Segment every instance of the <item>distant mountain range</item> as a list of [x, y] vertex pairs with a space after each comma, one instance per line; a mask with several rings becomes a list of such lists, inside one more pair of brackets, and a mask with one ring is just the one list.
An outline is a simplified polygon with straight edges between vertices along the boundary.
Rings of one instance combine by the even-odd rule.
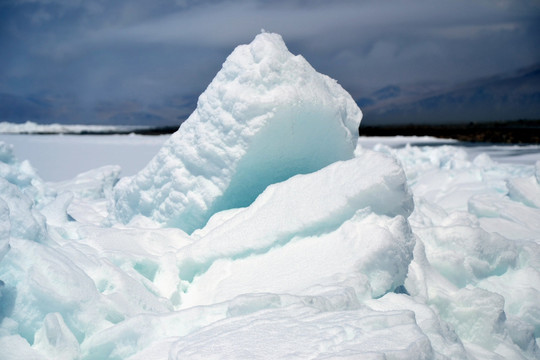
[[511, 73], [479, 79], [456, 86], [436, 89], [432, 86], [422, 85], [403, 87], [394, 85], [385, 87], [374, 92], [368, 96], [357, 99], [357, 102], [362, 109], [364, 114], [362, 125], [373, 126], [396, 124], [444, 124], [478, 122], [491, 122], [528, 119], [540, 119], [540, 63], [533, 66]]
[[190, 115], [196, 106], [197, 97], [188, 97], [172, 96], [164, 99], [156, 104], [144, 104], [138, 101], [103, 101], [91, 106], [81, 104], [76, 98], [58, 95], [44, 94], [35, 94], [28, 96], [21, 96], [4, 93], [0, 93], [0, 121], [15, 123], [23, 123], [30, 121], [39, 124], [59, 123], [64, 124], [128, 125], [157, 126], [177, 126]]
[[[431, 125], [476, 122], [490, 122], [529, 119], [540, 119], [540, 63], [533, 66], [511, 73], [484, 78], [454, 86], [449, 86], [418, 84], [405, 86], [393, 85], [387, 86], [356, 100], [364, 113], [363, 126], [380, 126], [398, 124]], [[139, 101], [104, 101], [91, 105], [82, 105], [78, 99], [64, 95], [48, 94], [35, 94], [24, 96], [5, 93], [0, 93], [0, 121], [19, 123], [30, 121], [40, 124], [51, 123], [74, 124], [169, 126], [177, 126], [189, 116], [196, 106], [198, 96], [171, 96], [153, 104], [144, 104]]]

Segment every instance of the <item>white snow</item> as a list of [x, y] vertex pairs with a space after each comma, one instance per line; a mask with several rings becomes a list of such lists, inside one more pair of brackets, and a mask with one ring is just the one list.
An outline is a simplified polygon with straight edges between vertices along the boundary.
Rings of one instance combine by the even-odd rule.
[[136, 174], [145, 164], [149, 162], [158, 151], [169, 136], [111, 135], [104, 136], [94, 135], [77, 136], [73, 135], [23, 135], [12, 134], [8, 135], [0, 135], [0, 141], [13, 145], [16, 157], [20, 159], [28, 159], [35, 167], [36, 171], [44, 181], [61, 181], [71, 179], [80, 173], [89, 171], [95, 168], [113, 164], [121, 165], [123, 176], [130, 176]]
[[[298, 108], [299, 117], [277, 116], [261, 127], [263, 136], [249, 133], [252, 110], [281, 115], [296, 108], [277, 93], [274, 107], [263, 88], [269, 84], [286, 89], [283, 73], [295, 84], [294, 72], [282, 64], [311, 75], [305, 79], [326, 85], [313, 92], [333, 91], [337, 85], [306, 67], [305, 61], [288, 53], [277, 35], [262, 34], [249, 46], [242, 47], [225, 63], [233, 69], [254, 70], [243, 75], [249, 87], [261, 92], [262, 105], [233, 86], [233, 103], [240, 108], [244, 102], [252, 109], [237, 117], [222, 116], [227, 96], [210, 99], [211, 87], [226, 84], [216, 80], [198, 103], [201, 109], [215, 101], [214, 134], [205, 127], [210, 118], [193, 115], [186, 135], [191, 143], [175, 134], [146, 168], [130, 179], [121, 180], [121, 168], [109, 162], [59, 182], [44, 182], [30, 163], [16, 159], [17, 149], [0, 141], [0, 359], [28, 359], [306, 359], [539, 359], [540, 323], [540, 208], [538, 204], [540, 164], [537, 159], [540, 149], [528, 147], [523, 158], [513, 155], [511, 164], [459, 145], [423, 138], [393, 138], [382, 144], [361, 138], [358, 147], [345, 119], [330, 112], [309, 118], [316, 129], [298, 144], [292, 134], [307, 118], [306, 108]], [[200, 176], [224, 184], [207, 205], [206, 218], [191, 234], [176, 226], [169, 226], [157, 212], [132, 211], [123, 224], [116, 217], [126, 194], [144, 194], [153, 206], [184, 178], [173, 178], [172, 163], [185, 170], [187, 156], [200, 156]], [[277, 167], [280, 148], [272, 148], [270, 140], [280, 133], [283, 147], [301, 157], [328, 151], [327, 158], [313, 160], [309, 169], [284, 156], [287, 172], [265, 184], [262, 178], [266, 164], [255, 161], [268, 149], [267, 160]], [[251, 168], [260, 187], [241, 208], [228, 201], [221, 210], [208, 204], [223, 195], [234, 181], [249, 181]], [[137, 153], [135, 144], [158, 141], [139, 136], [107, 137], [89, 139], [88, 154], [97, 148], [127, 147], [125, 158]], [[239, 131], [234, 135], [250, 144], [239, 151], [234, 141], [225, 144], [222, 121]], [[194, 195], [209, 190], [192, 179], [195, 173], [191, 167], [185, 184]], [[270, 59], [284, 59], [273, 67], [247, 66], [260, 57], [259, 50]], [[35, 136], [9, 136], [20, 146], [37, 149]], [[210, 177], [209, 162], [230, 156], [229, 167], [215, 168], [217, 176]], [[76, 152], [77, 143], [71, 136], [56, 137], [62, 148]], [[310, 142], [323, 129], [329, 133], [328, 147]], [[496, 148], [490, 154], [508, 154], [508, 149]], [[328, 99], [317, 111], [332, 108]], [[140, 187], [143, 176], [150, 182], [147, 188]], [[138, 157], [140, 168], [150, 159]], [[57, 166], [71, 166], [70, 161], [60, 161]], [[250, 165], [237, 174], [242, 163]], [[347, 108], [348, 114], [361, 114]]]

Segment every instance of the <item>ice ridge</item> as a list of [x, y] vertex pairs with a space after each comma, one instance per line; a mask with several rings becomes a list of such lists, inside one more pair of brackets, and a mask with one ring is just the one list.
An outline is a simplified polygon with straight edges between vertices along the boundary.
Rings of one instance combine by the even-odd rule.
[[294, 175], [314, 172], [336, 161], [353, 158], [362, 113], [350, 95], [334, 80], [315, 71], [302, 56], [291, 54], [279, 34], [261, 33], [249, 44], [238, 46], [229, 56], [212, 82], [199, 98], [197, 108], [146, 167], [133, 177], [122, 179], [115, 189], [116, 217], [125, 224], [139, 213], [167, 226], [180, 228], [189, 233], [203, 226], [213, 214], [223, 210], [248, 206], [269, 185], [289, 178]]

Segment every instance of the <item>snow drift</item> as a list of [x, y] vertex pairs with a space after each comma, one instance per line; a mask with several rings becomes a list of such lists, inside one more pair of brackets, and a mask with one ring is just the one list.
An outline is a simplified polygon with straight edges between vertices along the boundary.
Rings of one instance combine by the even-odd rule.
[[[355, 128], [362, 115], [335, 83], [315, 73], [301, 58], [290, 56], [278, 35], [260, 34], [251, 45], [236, 49], [205, 94], [186, 128], [176, 133], [146, 168], [133, 178], [119, 180], [120, 168], [112, 166], [95, 169], [62, 183], [43, 183], [28, 162], [16, 160], [9, 145], [0, 144], [0, 359], [183, 359], [187, 358], [254, 359], [354, 358], [375, 359], [539, 359], [540, 315], [540, 211], [538, 204], [540, 166], [498, 164], [483, 154], [470, 161], [459, 147], [408, 147], [397, 149], [377, 145], [374, 152], [355, 145]], [[252, 69], [226, 82], [228, 71]], [[228, 105], [238, 109], [239, 118], [224, 110]], [[299, 87], [312, 81], [317, 87]], [[314, 128], [298, 130], [298, 125]]]
[[335, 161], [352, 158], [362, 114], [353, 99], [336, 81], [316, 72], [303, 57], [291, 55], [279, 34], [261, 33], [250, 44], [237, 47], [227, 59], [220, 71], [199, 99], [197, 108], [146, 167], [132, 178], [125, 178], [115, 189], [117, 219], [126, 223], [139, 213], [168, 226], [178, 227], [189, 233], [205, 224], [211, 215], [222, 210], [249, 205], [268, 185], [285, 180], [296, 174], [313, 172]]

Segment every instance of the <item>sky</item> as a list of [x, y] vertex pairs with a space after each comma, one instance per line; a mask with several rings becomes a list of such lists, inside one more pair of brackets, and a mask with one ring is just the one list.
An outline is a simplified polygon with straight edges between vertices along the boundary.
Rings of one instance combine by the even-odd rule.
[[540, 1], [508, 0], [411, 0], [407, 1], [347, 0], [322, 1], [316, 0], [153, 0], [0, 0], [0, 93], [21, 97], [33, 96], [57, 100], [52, 106], [77, 104], [77, 109], [104, 112], [110, 108], [158, 108], [165, 103], [171, 108], [194, 107], [194, 100], [205, 89], [235, 46], [249, 42], [262, 30], [281, 34], [291, 52], [303, 55], [318, 71], [335, 78], [356, 100], [390, 84], [399, 86], [423, 84], [427, 87], [450, 85], [507, 72], [536, 64], [540, 61]]

